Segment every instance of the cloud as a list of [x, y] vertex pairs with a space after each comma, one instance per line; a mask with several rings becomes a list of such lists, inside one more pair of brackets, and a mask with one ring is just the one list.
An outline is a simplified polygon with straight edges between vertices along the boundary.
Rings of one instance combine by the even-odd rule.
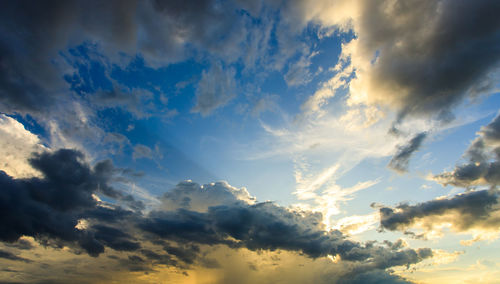
[[309, 70], [310, 64], [311, 66], [310, 58], [305, 57], [301, 57], [298, 61], [293, 63], [288, 66], [288, 72], [284, 75], [284, 79], [288, 86], [297, 86], [304, 85], [311, 81], [313, 77]]
[[236, 82], [234, 78], [235, 74], [235, 70], [230, 67], [223, 67], [221, 63], [217, 62], [212, 65], [209, 70], [203, 71], [202, 76], [197, 88], [196, 95], [196, 103], [191, 112], [198, 112], [203, 116], [207, 116], [217, 109], [225, 105], [235, 97], [236, 93]]
[[414, 205], [402, 204], [393, 208], [385, 207], [379, 208], [381, 219], [381, 228], [391, 230], [399, 230], [404, 231], [410, 228], [420, 228], [424, 230], [422, 234], [406, 231], [408, 235], [419, 238], [423, 238], [435, 236], [442, 236], [442, 227], [450, 227], [453, 231], [462, 233], [471, 233], [474, 239], [460, 242], [464, 245], [469, 245], [474, 242], [483, 239], [490, 239], [499, 237], [497, 230], [500, 223], [499, 198], [497, 186], [500, 182], [498, 173], [500, 168], [499, 156], [500, 150], [500, 118], [498, 114], [488, 125], [484, 126], [477, 132], [477, 136], [465, 152], [466, 163], [458, 165], [451, 171], [432, 176], [431, 178], [442, 185], [450, 185], [472, 189], [479, 186], [489, 186], [490, 190], [470, 190], [464, 193], [447, 198], [440, 198]]
[[358, 283], [360, 284], [379, 283], [398, 284], [402, 284], [413, 283], [399, 276], [389, 274], [382, 270], [377, 270], [358, 274], [353, 276], [352, 279], [345, 280], [343, 279], [337, 283], [350, 284], [354, 284]]
[[169, 190], [160, 198], [162, 202], [161, 208], [164, 210], [187, 209], [199, 212], [206, 212], [210, 207], [224, 205], [252, 204], [256, 203], [256, 198], [250, 195], [246, 189], [247, 188], [236, 188], [223, 181], [202, 185], [189, 181], [179, 182], [174, 188]]
[[[356, 262], [366, 265], [366, 269], [383, 269], [394, 266], [414, 264], [427, 257], [424, 251], [418, 251], [398, 248], [390, 249], [380, 246], [366, 245], [350, 240], [338, 230], [327, 231], [323, 222], [322, 214], [285, 208], [270, 202], [255, 203], [253, 199], [248, 200], [248, 194], [235, 189], [224, 183], [215, 184], [201, 187], [191, 182], [185, 182], [176, 187], [173, 194], [165, 193], [163, 200], [172, 199], [168, 202], [164, 201], [163, 210], [156, 210], [151, 212], [138, 223], [139, 228], [150, 235], [151, 239], [159, 238], [165, 241], [177, 243], [185, 248], [189, 245], [207, 245], [211, 246], [224, 245], [233, 248], [244, 248], [258, 251], [262, 250], [277, 251], [281, 250], [301, 253], [311, 258], [325, 257], [329, 255], [338, 255], [342, 260]], [[198, 202], [192, 204], [191, 201], [208, 195], [213, 191], [214, 197], [223, 196], [223, 199], [208, 198], [210, 204], [210, 200], [219, 200], [220, 204], [201, 209]], [[176, 203], [180, 205], [171, 207], [165, 205]], [[182, 195], [178, 191], [185, 190]]]
[[134, 160], [143, 158], [152, 159], [153, 159], [153, 150], [150, 148], [146, 146], [141, 144], [138, 144], [134, 146], [132, 157]]
[[75, 229], [79, 220], [87, 216], [98, 216], [100, 209], [94, 194], [102, 194], [116, 199], [128, 198], [110, 186], [115, 171], [109, 161], [98, 162], [95, 166], [91, 167], [83, 161], [83, 153], [74, 150], [62, 149], [51, 153], [47, 152], [34, 155], [29, 161], [32, 167], [42, 174], [43, 178], [35, 177], [19, 179], [8, 176], [4, 171], [0, 172], [0, 181], [2, 190], [0, 194], [1, 211], [0, 240], [8, 242], [15, 242], [22, 236], [33, 236], [39, 241], [54, 245], [68, 245], [76, 249], [81, 248], [91, 255], [96, 256], [105, 249], [101, 242], [119, 248], [108, 240], [107, 236], [111, 230], [104, 231], [103, 227], [94, 227], [94, 232]]
[[401, 173], [406, 172], [408, 168], [409, 161], [413, 153], [417, 151], [420, 147], [424, 139], [426, 138], [427, 134], [425, 131], [416, 135], [405, 145], [398, 147], [398, 150], [389, 163], [389, 167], [394, 170]]
[[401, 204], [393, 208], [387, 207], [383, 207], [379, 208], [380, 216], [380, 225], [382, 229], [405, 231], [411, 228], [420, 228], [424, 230], [423, 234], [419, 236], [409, 231], [409, 235], [420, 237], [426, 237], [426, 235], [439, 234], [441, 228], [448, 226], [455, 232], [469, 232], [481, 234], [481, 233], [494, 232], [496, 235], [500, 220], [499, 194], [497, 189], [473, 191], [457, 195], [450, 198], [440, 198], [414, 205]]
[[[332, 74], [303, 104], [301, 108], [305, 115], [315, 114], [321, 117], [333, 110], [339, 112], [339, 99], [346, 99], [346, 125], [364, 115], [368, 126], [381, 120], [386, 114], [394, 121], [394, 125], [401, 126], [407, 121], [420, 120], [436, 120], [441, 123], [453, 120], [453, 109], [465, 100], [472, 100], [481, 95], [493, 93], [497, 87], [500, 58], [500, 21], [495, 15], [500, 9], [500, 5], [486, 1], [440, 1], [430, 0], [407, 3], [399, 1], [378, 0], [367, 1], [317, 1], [312, 4], [307, 1], [295, 1], [294, 5], [285, 10], [290, 21], [299, 21], [318, 24], [328, 34], [334, 30], [345, 36], [352, 32], [352, 39], [345, 39], [337, 65], [329, 70]], [[400, 172], [405, 172], [411, 155], [419, 146], [415, 144], [402, 147], [388, 166]], [[417, 132], [429, 132], [429, 128]]]
[[130, 145], [130, 140], [125, 136], [119, 133], [109, 132], [111, 133], [106, 133], [102, 141], [103, 144], [106, 144], [110, 146], [110, 152], [112, 155], [123, 154], [124, 147]]
[[477, 133], [478, 137], [474, 140], [466, 151], [464, 155], [468, 160], [468, 163], [457, 165], [453, 171], [442, 173], [433, 177], [434, 180], [444, 185], [450, 185], [462, 187], [468, 187], [484, 185], [497, 186], [500, 182], [500, 120], [500, 115], [498, 115], [488, 125], [481, 127], [480, 131]]
[[20, 1], [6, 4], [1, 11], [2, 35], [0, 42], [2, 65], [0, 72], [0, 87], [2, 111], [35, 112], [48, 110], [60, 96], [65, 87], [61, 72], [65, 67], [58, 52], [85, 42], [98, 42], [107, 56], [117, 59], [119, 51], [130, 55], [141, 54], [149, 64], [166, 64], [184, 59], [193, 51], [185, 46], [190, 46], [216, 54], [231, 61], [236, 59], [239, 52], [236, 46], [245, 39], [245, 17], [237, 17], [236, 9], [247, 7], [244, 3], [237, 4], [231, 2], [221, 6], [214, 1], [193, 1], [180, 4], [173, 1], [132, 1], [113, 1], [104, 4], [98, 1], [75, 1], [35, 3]]
[[[390, 107], [398, 112], [399, 120], [409, 115], [422, 116], [434, 116], [440, 119], [449, 119], [451, 109], [465, 98], [476, 97], [478, 86], [495, 86], [497, 80], [491, 76], [499, 66], [500, 21], [496, 15], [500, 10], [500, 4], [489, 1], [421, 1], [409, 3], [382, 0], [378, 1], [360, 1], [351, 3], [353, 13], [349, 15], [356, 38], [342, 47], [342, 57], [350, 61], [356, 76], [349, 82], [349, 102], [353, 104], [372, 104]], [[327, 24], [326, 13], [331, 11], [325, 10], [314, 17]], [[487, 87], [480, 93], [488, 93]]]
[[2, 258], [14, 261], [31, 262], [31, 260], [24, 258], [18, 256], [8, 251], [0, 250], [0, 258]]
[[40, 152], [46, 150], [38, 136], [25, 129], [24, 125], [13, 118], [0, 113], [0, 135], [3, 139], [0, 139], [0, 155], [3, 159], [0, 163], [0, 169], [14, 177], [27, 177], [39, 175], [39, 172], [34, 169], [27, 161], [33, 152]]
[[40, 243], [57, 248], [67, 246], [77, 253], [83, 250], [91, 256], [98, 256], [108, 248], [118, 252], [132, 252], [136, 253], [120, 261], [132, 271], [147, 271], [153, 263], [165, 263], [184, 269], [202, 262], [214, 266], [202, 256], [207, 247], [225, 247], [229, 249], [247, 249], [251, 251], [287, 251], [304, 255], [310, 258], [323, 258], [329, 255], [336, 255], [344, 261], [352, 262], [366, 271], [381, 270], [396, 266], [407, 266], [417, 263], [431, 255], [426, 249], [415, 250], [401, 247], [365, 244], [350, 240], [338, 230], [326, 230], [320, 213], [285, 208], [270, 202], [259, 203], [243, 188], [237, 189], [224, 182], [213, 183], [201, 186], [188, 181], [181, 183], [162, 197], [162, 205], [147, 213], [125, 209], [115, 204], [99, 201], [98, 194], [120, 201], [134, 202], [111, 186], [117, 171], [109, 161], [98, 162], [92, 167], [83, 161], [83, 154], [74, 150], [63, 149], [50, 153], [46, 152], [34, 155], [30, 160], [31, 165], [41, 173], [44, 178], [15, 179], [2, 172], [0, 180], [3, 189], [0, 196], [1, 213], [0, 240], [10, 243], [19, 241], [22, 236], [34, 237]]

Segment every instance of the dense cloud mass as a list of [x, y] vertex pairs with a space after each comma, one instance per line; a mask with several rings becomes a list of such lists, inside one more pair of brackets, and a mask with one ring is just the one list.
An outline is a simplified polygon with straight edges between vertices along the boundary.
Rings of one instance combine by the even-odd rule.
[[500, 11], [500, 3], [486, 0], [478, 1], [381, 1], [360, 1], [359, 6], [360, 17], [354, 20], [354, 28], [358, 38], [345, 46], [343, 52], [351, 60], [357, 76], [350, 84], [352, 102], [373, 103], [398, 108], [400, 119], [409, 114], [417, 115], [430, 114], [442, 119], [449, 119], [451, 108], [465, 97], [473, 97], [492, 89], [496, 84], [496, 78], [494, 74], [498, 67], [500, 56], [500, 19], [496, 16]]
[[[321, 1], [316, 5], [308, 5], [307, 2], [296, 1], [297, 6], [291, 14], [303, 19], [317, 22], [324, 26], [335, 26], [342, 30], [352, 30], [357, 37], [343, 45], [339, 64], [336, 69], [338, 73], [308, 101], [320, 101], [335, 95], [335, 89], [349, 88], [349, 104], [365, 104], [386, 107], [398, 111], [397, 123], [409, 115], [417, 117], [433, 117], [448, 122], [452, 117], [452, 108], [458, 104], [465, 98], [473, 98], [481, 94], [493, 92], [497, 84], [499, 61], [500, 21], [496, 15], [500, 12], [500, 4], [489, 0], [473, 1], [426, 0], [422, 1], [390, 1], [386, 0], [368, 1]], [[354, 75], [353, 80], [344, 80]]]
[[254, 205], [247, 205], [231, 206], [225, 205], [210, 207], [207, 212], [203, 213], [181, 209], [176, 211], [153, 212], [139, 225], [144, 231], [152, 233], [156, 237], [166, 240], [174, 240], [178, 243], [213, 245], [222, 244], [235, 248], [243, 247], [252, 250], [284, 250], [300, 252], [312, 258], [323, 257], [330, 255], [337, 255], [344, 261], [359, 262], [366, 270], [379, 269], [384, 269], [395, 266], [415, 264], [432, 255], [430, 249], [398, 249], [394, 250], [375, 245], [363, 245], [357, 242], [349, 240], [339, 231], [325, 231], [324, 226], [321, 222], [321, 214], [305, 212], [295, 212], [271, 203], [258, 203]]
[[444, 185], [450, 185], [462, 187], [467, 187], [484, 185], [495, 186], [500, 184], [500, 116], [497, 116], [494, 120], [484, 127], [478, 132], [478, 136], [471, 144], [464, 155], [468, 159], [468, 163], [457, 165], [453, 171], [443, 173], [433, 177], [436, 181]]
[[[16, 241], [22, 236], [32, 236], [43, 242], [57, 246], [65, 245], [83, 249], [88, 253], [96, 256], [104, 251], [103, 243], [118, 249], [118, 243], [109, 239], [110, 234], [118, 233], [109, 228], [98, 226], [88, 231], [78, 230], [77, 226], [80, 219], [85, 217], [98, 218], [106, 209], [100, 206], [94, 195], [99, 193], [112, 198], [126, 200], [136, 207], [141, 207], [140, 201], [136, 201], [130, 196], [125, 195], [110, 186], [114, 172], [114, 169], [109, 160], [98, 163], [92, 168], [83, 162], [83, 154], [73, 150], [62, 149], [52, 153], [47, 152], [35, 155], [30, 160], [31, 165], [42, 174], [42, 178], [35, 177], [22, 179], [16, 179], [9, 176], [4, 172], [0, 172], [1, 192], [0, 237], [2, 241], [12, 242]], [[126, 249], [127, 244], [133, 246], [123, 234], [118, 234], [121, 238], [122, 249]], [[117, 210], [113, 214], [119, 215], [121, 211]]]
[[395, 208], [383, 207], [379, 209], [382, 229], [399, 230], [403, 231], [414, 226], [417, 222], [422, 229], [431, 230], [445, 223], [451, 224], [453, 230], [460, 232], [472, 229], [483, 229], [497, 231], [500, 225], [499, 195], [497, 189], [476, 191], [460, 194], [450, 198], [437, 199], [413, 205], [403, 204], [396, 206]]
[[[415, 264], [433, 255], [429, 249], [414, 249], [361, 243], [347, 239], [339, 230], [326, 231], [320, 213], [291, 210], [269, 202], [259, 203], [244, 189], [237, 189], [221, 182], [202, 186], [188, 181], [181, 183], [163, 196], [161, 207], [148, 213], [124, 209], [111, 203], [105, 204], [97, 198], [97, 194], [119, 200], [132, 201], [111, 186], [116, 169], [106, 160], [91, 167], [83, 161], [83, 155], [78, 151], [62, 149], [52, 153], [47, 152], [33, 155], [29, 163], [43, 174], [43, 178], [15, 179], [2, 172], [1, 178], [2, 188], [0, 199], [2, 211], [0, 237], [3, 242], [16, 242], [23, 236], [30, 236], [45, 244], [57, 247], [70, 246], [77, 252], [82, 249], [92, 256], [99, 256], [107, 247], [116, 251], [137, 252], [124, 262], [133, 269], [146, 269], [133, 263], [158, 262], [181, 267], [189, 265], [202, 258], [200, 246], [210, 246], [223, 245], [233, 249], [244, 248], [251, 250], [282, 250], [301, 253], [311, 258], [325, 257], [329, 255], [337, 255], [341, 260], [357, 263], [368, 271], [385, 269], [396, 266]], [[5, 252], [2, 257], [13, 260], [28, 261]], [[162, 246], [161, 251], [155, 252], [147, 248], [154, 244]]]

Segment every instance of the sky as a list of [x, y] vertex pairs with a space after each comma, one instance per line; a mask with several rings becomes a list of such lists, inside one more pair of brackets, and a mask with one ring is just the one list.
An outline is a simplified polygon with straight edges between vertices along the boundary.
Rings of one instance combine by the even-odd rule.
[[24, 1], [0, 1], [0, 283], [266, 283], [500, 283], [500, 263], [500, 96], [500, 1], [434, 0], [407, 1], [389, 0], [292, 0], [288, 1], [196, 0]]

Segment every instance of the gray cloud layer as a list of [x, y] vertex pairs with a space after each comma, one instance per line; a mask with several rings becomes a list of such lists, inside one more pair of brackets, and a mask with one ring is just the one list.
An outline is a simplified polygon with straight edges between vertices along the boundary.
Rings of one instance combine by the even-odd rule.
[[109, 185], [114, 175], [114, 169], [109, 160], [98, 163], [92, 168], [82, 161], [83, 156], [80, 152], [62, 149], [52, 153], [36, 154], [30, 161], [31, 165], [42, 173], [44, 178], [15, 179], [0, 171], [0, 182], [2, 190], [0, 192], [0, 241], [14, 242], [22, 236], [32, 236], [43, 242], [56, 246], [65, 245], [83, 249], [91, 255], [97, 255], [104, 251], [104, 244], [114, 248], [126, 250], [135, 247], [133, 243], [127, 240], [127, 236], [104, 226], [95, 227], [89, 231], [77, 230], [75, 227], [80, 219], [86, 216], [106, 220], [106, 211], [113, 215], [113, 220], [127, 215], [125, 211], [107, 209], [99, 206], [93, 194], [99, 193], [112, 198], [130, 203], [133, 208], [143, 208], [142, 203], [117, 191]]

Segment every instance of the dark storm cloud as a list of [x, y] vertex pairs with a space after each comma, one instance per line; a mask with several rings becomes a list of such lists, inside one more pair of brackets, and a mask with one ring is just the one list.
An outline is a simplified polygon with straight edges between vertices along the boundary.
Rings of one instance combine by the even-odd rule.
[[298, 252], [313, 258], [339, 254], [342, 259], [348, 261], [367, 263], [370, 268], [384, 269], [389, 267], [416, 263], [431, 255], [410, 249], [391, 249], [384, 247], [371, 245], [363, 245], [357, 242], [348, 240], [339, 230], [325, 231], [321, 214], [306, 212], [296, 212], [269, 202], [252, 204], [242, 202], [229, 205], [210, 206], [206, 212], [198, 212], [185, 209], [178, 209], [174, 211], [153, 211], [138, 224], [139, 228], [150, 234], [149, 239], [161, 238], [161, 240], [174, 241], [185, 246], [190, 244], [209, 245], [226, 245], [233, 248], [246, 248], [252, 250], [284, 250]]
[[170, 255], [162, 254], [157, 253], [150, 250], [144, 249], [142, 250], [141, 251], [142, 255], [148, 259], [154, 263], [152, 264], [161, 264], [170, 265], [174, 266], [177, 265], [177, 261], [174, 260]]
[[129, 250], [138, 247], [135, 243], [128, 241], [128, 235], [106, 227], [96, 227], [95, 232], [75, 229], [79, 219], [87, 215], [99, 214], [99, 206], [93, 195], [97, 193], [113, 197], [121, 196], [118, 192], [109, 185], [113, 176], [113, 168], [109, 161], [98, 162], [93, 168], [83, 161], [83, 154], [74, 150], [63, 149], [50, 153], [35, 154], [30, 160], [31, 165], [43, 174], [43, 178], [15, 179], [0, 171], [0, 180], [0, 240], [8, 242], [15, 242], [22, 236], [31, 236], [40, 241], [58, 244], [58, 243], [82, 248], [91, 255], [97, 255], [104, 250], [103, 243], [115, 248]]
[[[110, 185], [116, 171], [108, 161], [99, 162], [92, 167], [83, 161], [83, 154], [74, 150], [63, 149], [55, 152], [35, 155], [30, 161], [31, 165], [43, 174], [44, 178], [15, 179], [1, 172], [0, 177], [0, 241], [14, 243], [22, 236], [30, 236], [45, 245], [56, 247], [69, 246], [77, 253], [82, 250], [93, 256], [99, 256], [106, 248], [135, 253], [128, 258], [120, 258], [120, 262], [131, 271], [149, 271], [153, 264], [167, 264], [182, 269], [198, 264], [216, 267], [215, 263], [206, 259], [203, 247], [221, 245], [232, 249], [245, 248], [255, 251], [266, 250], [272, 251], [283, 250], [295, 252], [311, 258], [339, 255], [342, 260], [356, 263], [356, 267], [363, 266], [364, 271], [381, 270], [395, 266], [409, 266], [433, 255], [429, 249], [414, 250], [392, 245], [378, 245], [372, 242], [364, 244], [350, 240], [338, 230], [326, 231], [321, 214], [307, 211], [295, 211], [270, 202], [256, 203], [244, 188], [237, 189], [224, 182], [213, 183], [201, 186], [189, 181], [183, 182], [162, 197], [163, 204], [158, 209], [145, 214], [138, 211], [126, 210], [112, 203], [103, 204], [94, 198], [93, 194], [101, 194], [119, 201], [124, 196]], [[200, 207], [199, 201], [205, 198], [212, 206]], [[180, 200], [185, 200], [185, 204], [169, 207]], [[14, 259], [10, 254], [2, 254], [6, 257]], [[154, 246], [162, 248], [152, 250]]]
[[457, 165], [453, 171], [440, 174], [432, 177], [438, 182], [444, 185], [450, 185], [462, 187], [468, 187], [480, 185], [486, 185], [495, 186], [500, 184], [500, 116], [497, 116], [494, 120], [487, 125], [482, 127], [478, 133], [478, 136], [471, 144], [464, 155], [468, 159], [468, 163]]
[[107, 226], [101, 225], [95, 225], [91, 227], [94, 232], [94, 238], [106, 246], [110, 247], [116, 250], [123, 251], [134, 251], [140, 248], [140, 243], [132, 241], [133, 237], [119, 229]]
[[496, 189], [470, 192], [457, 195], [451, 198], [432, 200], [414, 205], [402, 204], [393, 208], [385, 207], [379, 208], [381, 222], [380, 224], [383, 229], [392, 230], [405, 230], [413, 225], [417, 222], [422, 223], [424, 228], [428, 229], [432, 229], [434, 224], [438, 225], [443, 222], [451, 223], [454, 230], [461, 231], [465, 231], [472, 228], [486, 229], [491, 228], [496, 229], [500, 224], [499, 213], [497, 205], [499, 202], [499, 195]]
[[393, 157], [390, 162], [388, 166], [393, 169], [399, 172], [406, 172], [408, 168], [409, 161], [413, 153], [419, 149], [427, 134], [428, 133], [424, 132], [416, 135], [405, 145], [399, 147], [397, 153]]
[[173, 246], [167, 245], [163, 248], [168, 254], [176, 257], [181, 261], [187, 264], [192, 264], [198, 257], [198, 253], [200, 252], [200, 248], [198, 246], [194, 245], [186, 245], [178, 247], [179, 246]]
[[[491, 90], [497, 83], [496, 77], [490, 74], [499, 67], [500, 53], [500, 2], [487, 0], [471, 1], [464, 0], [456, 1], [445, 0], [441, 1], [430, 0], [422, 1], [390, 1], [381, 0], [363, 2], [361, 15], [356, 25], [361, 52], [366, 56], [365, 60], [374, 60], [363, 82], [369, 85], [367, 98], [373, 102], [392, 105], [398, 109], [400, 119], [408, 115], [436, 114], [440, 119], [449, 119], [451, 109], [465, 97], [472, 97]], [[377, 59], [368, 59], [369, 55]]]

